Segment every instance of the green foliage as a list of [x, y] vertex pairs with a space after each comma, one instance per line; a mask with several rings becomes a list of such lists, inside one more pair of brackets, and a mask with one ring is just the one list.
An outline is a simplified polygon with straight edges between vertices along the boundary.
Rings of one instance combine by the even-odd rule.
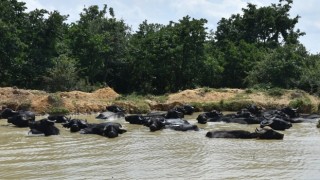
[[285, 91], [284, 89], [278, 88], [269, 88], [271, 89], [267, 89], [266, 91], [269, 96], [282, 97], [280, 96], [284, 95]]
[[279, 4], [272, 4], [269, 6], [261, 7], [257, 8], [257, 5], [252, 4], [248, 2], [247, 8], [242, 8], [243, 14], [236, 14], [232, 15], [229, 19], [223, 18], [218, 22], [217, 30], [215, 33], [215, 38], [219, 46], [225, 47], [225, 43], [229, 41], [236, 43], [236, 44], [243, 40], [248, 43], [266, 47], [271, 48], [275, 48], [280, 46], [282, 42], [279, 40], [283, 40], [287, 44], [297, 44], [299, 37], [305, 34], [299, 30], [294, 30], [295, 25], [298, 23], [299, 16], [293, 17], [295, 18], [290, 18], [289, 12], [291, 8], [293, 1], [291, 0], [279, 0]]
[[64, 107], [64, 103], [62, 97], [61, 99], [60, 93], [53, 93], [48, 96], [48, 101], [51, 105], [51, 106], [47, 111], [48, 114], [60, 115], [64, 115], [69, 113], [69, 110]]
[[265, 55], [263, 59], [254, 66], [253, 70], [249, 72], [248, 76], [246, 78], [246, 82], [251, 86], [258, 84], [270, 84], [272, 87], [291, 88], [295, 87], [298, 83], [300, 78], [303, 71], [303, 67], [305, 66], [305, 58], [307, 55], [305, 48], [301, 45], [286, 45], [270, 52], [269, 55]]
[[49, 109], [47, 113], [51, 115], [65, 115], [69, 113], [69, 110], [63, 107], [53, 107]]
[[245, 89], [245, 93], [250, 94], [254, 92], [254, 89], [248, 88], [250, 89]]
[[194, 19], [186, 15], [176, 22], [170, 22], [166, 25], [143, 22], [139, 25], [139, 30], [133, 33], [125, 22], [116, 18], [113, 8], [104, 5], [101, 9], [95, 5], [83, 9], [79, 21], [69, 24], [65, 23], [68, 17], [56, 11], [50, 12], [44, 9], [37, 9], [26, 13], [25, 3], [14, 0], [2, 0], [0, 4], [0, 86], [16, 86], [25, 88], [44, 89], [52, 92], [73, 90], [92, 91], [98, 88], [110, 86], [120, 93], [163, 94], [196, 87], [208, 87], [203, 93], [211, 88], [227, 87], [232, 88], [243, 88], [247, 87], [269, 89], [273, 87], [286, 88], [300, 88], [316, 94], [320, 93], [320, 60], [319, 55], [309, 55], [304, 46], [299, 43], [299, 39], [304, 33], [295, 28], [300, 16], [289, 17], [293, 0], [280, 0], [278, 4], [261, 7], [250, 3], [243, 9], [241, 14], [234, 14], [227, 18], [223, 18], [219, 21], [217, 29], [208, 33], [206, 26], [207, 19]]
[[132, 57], [130, 64], [131, 69], [132, 85], [133, 90], [145, 93], [152, 93], [156, 94], [175, 91], [182, 89], [195, 87], [196, 85], [200, 84], [201, 74], [195, 73], [196, 72], [200, 72], [201, 68], [204, 67], [204, 44], [207, 32], [206, 34], [204, 25], [207, 21], [203, 19], [197, 20], [186, 16], [177, 23], [171, 22], [166, 26], [158, 24], [149, 24], [145, 20], [140, 26], [136, 34], [134, 34], [130, 40], [130, 53]]
[[49, 95], [48, 98], [48, 102], [54, 107], [59, 107], [63, 106], [63, 100], [60, 95], [59, 93], [53, 93]]
[[317, 111], [317, 110], [312, 104], [310, 99], [306, 97], [302, 98], [298, 98], [291, 101], [290, 101], [289, 105], [290, 107], [299, 108], [299, 111], [305, 113], [311, 113]]
[[53, 60], [54, 64], [53, 67], [48, 70], [48, 75], [42, 78], [45, 80], [45, 84], [47, 84], [47, 90], [52, 91], [50, 92], [62, 91], [66, 91], [73, 90], [76, 86], [78, 81], [77, 80], [77, 73], [75, 65], [75, 60], [70, 58], [67, 55], [63, 54]]
[[81, 69], [78, 76], [87, 77], [88, 82], [93, 84], [100, 83], [116, 86], [123, 80], [123, 73], [124, 59], [126, 56], [127, 50], [127, 39], [129, 27], [121, 20], [114, 19], [114, 13], [111, 7], [109, 10], [111, 17], [108, 17], [107, 8], [106, 4], [101, 11], [98, 6], [91, 6], [88, 8], [84, 8], [82, 13], [80, 15], [80, 20], [76, 23], [72, 24], [69, 30], [69, 43], [72, 56], [78, 60], [77, 68]]
[[316, 54], [318, 55], [311, 55], [306, 58], [306, 65], [302, 68], [301, 72], [301, 76], [298, 82], [298, 86], [299, 88], [307, 90], [309, 92], [314, 93], [318, 95], [320, 95], [320, 54]]

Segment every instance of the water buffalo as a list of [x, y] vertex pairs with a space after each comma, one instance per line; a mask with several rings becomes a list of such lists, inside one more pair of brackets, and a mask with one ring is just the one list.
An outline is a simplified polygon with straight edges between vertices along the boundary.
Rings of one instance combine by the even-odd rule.
[[184, 113], [175, 109], [170, 109], [172, 110], [168, 110], [166, 115], [165, 116], [166, 119], [177, 118], [184, 118]]
[[114, 138], [118, 136], [118, 134], [122, 134], [128, 131], [124, 129], [123, 130], [121, 124], [112, 122], [108, 122], [106, 123], [95, 124], [91, 124], [86, 128], [83, 129], [79, 132], [82, 134], [96, 134], [110, 138]]
[[99, 114], [96, 118], [99, 119], [109, 119], [109, 120], [121, 118], [125, 117], [125, 110], [120, 107], [119, 107], [115, 105], [110, 105], [112, 106], [107, 106], [106, 109], [108, 111]]
[[282, 108], [280, 111], [286, 114], [291, 118], [296, 118], [300, 116], [300, 114], [298, 112], [298, 108], [295, 109], [290, 107], [284, 107], [286, 108]]
[[206, 137], [213, 138], [229, 138], [248, 139], [254, 139], [252, 138], [261, 139], [283, 139], [284, 135], [285, 134], [282, 134], [273, 130], [274, 129], [261, 128], [263, 129], [256, 129], [256, 131], [252, 133], [248, 131], [240, 130], [227, 130], [211, 131], [207, 132]]
[[125, 116], [125, 121], [129, 122], [131, 124], [135, 124], [144, 125], [147, 121], [149, 118], [149, 117], [141, 115], [137, 114], [139, 115], [131, 115]]
[[252, 104], [248, 105], [245, 109], [247, 109], [247, 111], [248, 111], [252, 114], [256, 116], [261, 116], [262, 112], [263, 112], [264, 108], [261, 107], [254, 104]]
[[221, 112], [216, 110], [211, 110], [213, 111], [203, 113], [198, 115], [197, 119], [198, 123], [202, 124], [206, 124], [208, 121], [212, 121], [214, 122], [220, 119], [223, 115]]
[[14, 115], [7, 118], [7, 122], [10, 123], [11, 123], [18, 127], [28, 127], [30, 122], [34, 122], [35, 120], [35, 114], [33, 112], [29, 111], [18, 111], [17, 114]]
[[44, 118], [46, 119], [37, 120], [39, 121], [30, 122], [29, 125], [30, 130], [29, 133], [34, 134], [44, 134], [46, 136], [54, 135], [58, 135], [60, 132], [58, 128], [54, 126], [55, 122], [51, 120]]
[[81, 130], [82, 129], [89, 127], [89, 125], [87, 121], [88, 120], [76, 119], [70, 119], [68, 120], [66, 121], [68, 122], [61, 124], [64, 126], [62, 127], [69, 128], [70, 128], [70, 132], [77, 132]]
[[149, 127], [150, 131], [152, 131], [152, 132], [166, 128], [173, 129], [173, 130], [182, 131], [193, 130], [197, 131], [200, 129], [195, 125], [190, 124], [187, 120], [181, 119], [166, 119], [162, 117], [158, 116], [159, 117], [152, 117], [149, 119], [147, 121], [144, 125], [148, 127]]
[[49, 115], [47, 118], [50, 120], [55, 121], [55, 123], [66, 123], [68, 119], [66, 116], [62, 115]]
[[259, 124], [261, 121], [261, 119], [252, 115], [249, 111], [243, 110], [234, 114], [230, 114], [224, 115], [220, 112], [216, 110], [214, 110], [210, 112], [206, 112], [201, 114], [197, 116], [198, 123], [204, 124], [208, 122], [223, 122], [230, 123], [249, 124]]
[[15, 115], [19, 114], [18, 111], [15, 111], [9, 108], [6, 108], [2, 110], [0, 114], [0, 119], [8, 119], [6, 118], [11, 117]]
[[275, 130], [283, 130], [288, 129], [292, 127], [292, 124], [289, 122], [282, 119], [275, 117], [271, 117], [273, 118], [265, 118], [262, 122], [261, 120], [260, 127], [262, 128], [268, 126]]
[[126, 110], [116, 105], [109, 105], [111, 106], [107, 106], [106, 109], [108, 111], [116, 113], [121, 112], [123, 112], [124, 114], [125, 111]]
[[186, 105], [178, 106], [174, 108], [174, 110], [181, 112], [185, 115], [192, 115], [195, 110], [196, 109], [192, 106], [187, 104]]

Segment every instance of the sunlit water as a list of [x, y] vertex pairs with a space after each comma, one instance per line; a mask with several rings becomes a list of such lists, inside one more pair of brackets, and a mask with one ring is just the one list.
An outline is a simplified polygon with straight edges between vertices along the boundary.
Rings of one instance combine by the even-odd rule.
[[[168, 129], [156, 132], [150, 132], [148, 128], [140, 125], [132, 125], [122, 119], [118, 120], [128, 131], [116, 138], [111, 139], [97, 135], [84, 135], [77, 133], [71, 133], [60, 124], [55, 125], [61, 129], [61, 134], [56, 136], [28, 136], [28, 128], [18, 128], [7, 124], [5, 120], [0, 120], [0, 179], [136, 179], [259, 179], [320, 179], [320, 132], [315, 123], [294, 124], [292, 128], [283, 132], [285, 135], [284, 140], [270, 140], [218, 139], [210, 139], [205, 137], [207, 130], [230, 129], [240, 129], [254, 131], [257, 125], [248, 125], [217, 123], [209, 123], [205, 125], [198, 124], [200, 131], [179, 132]], [[86, 119], [90, 122], [104, 122], [94, 118], [97, 114], [84, 116], [74, 116], [72, 117]], [[196, 123], [196, 115], [185, 117], [192, 123]]]

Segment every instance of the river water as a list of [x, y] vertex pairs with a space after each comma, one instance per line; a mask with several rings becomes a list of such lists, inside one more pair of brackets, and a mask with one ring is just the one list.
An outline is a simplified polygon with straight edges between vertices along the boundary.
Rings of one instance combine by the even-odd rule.
[[[28, 136], [28, 128], [18, 128], [7, 124], [5, 120], [0, 120], [0, 179], [83, 179], [236, 179], [320, 179], [320, 132], [315, 123], [308, 123], [294, 124], [293, 127], [283, 132], [285, 135], [283, 140], [268, 140], [218, 139], [210, 139], [205, 137], [208, 130], [239, 129], [254, 131], [257, 125], [248, 125], [219, 123], [197, 124], [202, 130], [197, 131], [180, 132], [167, 129], [151, 133], [148, 128], [140, 125], [132, 125], [121, 119], [115, 121], [119, 122], [129, 131], [116, 138], [111, 139], [96, 135], [84, 135], [77, 133], [70, 133], [68, 129], [64, 129], [61, 124], [55, 124], [61, 131], [60, 135], [47, 137], [41, 136]], [[72, 116], [75, 118], [81, 118], [86, 119], [90, 122], [103, 122], [94, 118], [97, 114]], [[196, 123], [196, 115], [185, 117], [192, 123]]]

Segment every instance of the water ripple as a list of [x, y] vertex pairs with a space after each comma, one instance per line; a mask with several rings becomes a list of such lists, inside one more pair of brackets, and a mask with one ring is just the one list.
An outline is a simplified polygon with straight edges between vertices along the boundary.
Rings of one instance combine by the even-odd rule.
[[[77, 133], [70, 133], [68, 129], [64, 129], [61, 125], [57, 125], [61, 130], [61, 135], [46, 137], [42, 136], [34, 137], [27, 135], [28, 129], [8, 126], [1, 122], [0, 127], [0, 165], [1, 179], [112, 179], [163, 179], [167, 178], [184, 179], [309, 179], [320, 175], [318, 168], [320, 164], [319, 129], [315, 128], [315, 124], [310, 123], [294, 124], [293, 128], [284, 131], [285, 137], [283, 141], [271, 140], [210, 139], [205, 137], [206, 132], [210, 130], [227, 129], [242, 129], [251, 131], [255, 130], [256, 125], [244, 125], [221, 123], [209, 123], [205, 125], [199, 125], [200, 131], [179, 132], [168, 129], [151, 133], [148, 128], [140, 125], [132, 125], [121, 119], [120, 121], [128, 131], [116, 138], [111, 139], [96, 135], [84, 135]], [[98, 122], [91, 116], [84, 116], [91, 122]], [[190, 123], [196, 123], [194, 119]]]

